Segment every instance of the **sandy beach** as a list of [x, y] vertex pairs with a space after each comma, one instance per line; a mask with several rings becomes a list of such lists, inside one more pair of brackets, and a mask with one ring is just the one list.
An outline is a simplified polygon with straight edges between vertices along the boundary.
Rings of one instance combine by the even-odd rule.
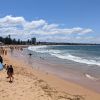
[[[37, 69], [35, 69], [30, 66], [25, 62], [15, 57], [12, 56], [14, 55], [9, 54], [9, 51], [8, 54], [4, 56], [3, 54], [4, 63], [5, 65], [5, 63], [9, 65], [11, 65], [10, 64], [14, 66], [14, 81], [13, 83], [9, 83], [9, 79], [5, 78], [7, 77], [6, 71], [4, 68], [1, 72], [0, 70], [0, 100], [100, 100], [100, 94], [86, 88], [74, 83], [68, 81], [60, 78], [54, 75], [41, 71]], [[17, 53], [19, 53], [19, 57], [20, 57], [20, 53], [23, 51], [16, 50]], [[36, 61], [34, 65], [35, 66], [37, 66]], [[41, 66], [43, 66], [42, 63]]]

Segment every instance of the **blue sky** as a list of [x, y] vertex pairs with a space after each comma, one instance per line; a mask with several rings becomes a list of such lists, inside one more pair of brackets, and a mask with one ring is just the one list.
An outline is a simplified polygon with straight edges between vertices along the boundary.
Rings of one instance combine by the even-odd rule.
[[[35, 36], [37, 37], [38, 41], [44, 41], [71, 42], [83, 42], [96, 43], [100, 43], [100, 39], [99, 41], [100, 35], [100, 0], [0, 0], [0, 25], [1, 23], [0, 31], [0, 35], [5, 36], [9, 34], [11, 32], [12, 37], [16, 37], [19, 38], [23, 33], [23, 37], [20, 38], [25, 39]], [[9, 18], [9, 22], [8, 20]]]

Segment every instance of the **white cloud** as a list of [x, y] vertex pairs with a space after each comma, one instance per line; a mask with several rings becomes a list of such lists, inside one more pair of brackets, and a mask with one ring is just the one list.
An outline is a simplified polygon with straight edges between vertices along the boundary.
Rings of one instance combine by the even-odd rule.
[[46, 24], [45, 20], [40, 19], [40, 20], [33, 21], [31, 22], [27, 22], [23, 25], [24, 29], [30, 29], [28, 30], [32, 29], [30, 30], [44, 26]]
[[[1, 36], [10, 34], [16, 36], [20, 36], [21, 34], [21, 38], [24, 38], [26, 35], [26, 37], [34, 35], [36, 36], [37, 35], [43, 36], [43, 40], [46, 36], [47, 39], [47, 36], [49, 40], [50, 39], [55, 35], [55, 39], [62, 40], [62, 41], [68, 37], [64, 37], [66, 36], [64, 35], [71, 34], [81, 35], [93, 32], [93, 30], [88, 28], [75, 27], [73, 28], [61, 28], [59, 24], [54, 23], [50, 24], [46, 21], [42, 19], [30, 21], [25, 20], [24, 17], [14, 17], [10, 15], [11, 16], [6, 16], [2, 18], [0, 18], [0, 34]], [[60, 36], [58, 35], [61, 34]], [[41, 36], [40, 38], [42, 38]]]
[[88, 33], [93, 32], [92, 29], [85, 29], [78, 27], [69, 29], [67, 28], [63, 29], [57, 28], [58, 29], [53, 29], [53, 32], [57, 33], [70, 34], [84, 34]]
[[21, 25], [25, 23], [25, 21], [23, 17], [17, 17], [7, 16], [3, 18], [0, 18], [0, 26], [3, 27], [9, 27], [19, 25]]

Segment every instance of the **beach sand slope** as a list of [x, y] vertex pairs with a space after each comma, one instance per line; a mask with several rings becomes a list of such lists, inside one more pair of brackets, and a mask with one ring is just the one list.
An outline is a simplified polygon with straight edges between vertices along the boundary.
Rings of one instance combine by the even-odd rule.
[[55, 88], [51, 87], [44, 81], [40, 79], [39, 79], [35, 76], [30, 73], [26, 72], [25, 73], [24, 69], [22, 73], [19, 72], [14, 75], [14, 81], [13, 83], [9, 83], [9, 79], [5, 78], [7, 77], [6, 74], [6, 70], [4, 70], [0, 72], [0, 100], [83, 100], [85, 99], [81, 96], [77, 95], [76, 96], [68, 94], [64, 92], [57, 91]]
[[[20, 60], [16, 59], [15, 60], [10, 56], [4, 56], [3, 59], [4, 59], [4, 63], [8, 64], [8, 65], [12, 64], [14, 67], [14, 79], [13, 83], [9, 83], [9, 79], [6, 78], [7, 76], [6, 70], [4, 68], [1, 72], [0, 70], [0, 100], [100, 100], [100, 96], [99, 94], [89, 90], [83, 88], [76, 84], [63, 80], [49, 74], [38, 72], [40, 71], [35, 71], [35, 70], [27, 66], [25, 62], [21, 62]], [[35, 64], [34, 66], [36, 66]], [[68, 91], [65, 91], [66, 90]]]

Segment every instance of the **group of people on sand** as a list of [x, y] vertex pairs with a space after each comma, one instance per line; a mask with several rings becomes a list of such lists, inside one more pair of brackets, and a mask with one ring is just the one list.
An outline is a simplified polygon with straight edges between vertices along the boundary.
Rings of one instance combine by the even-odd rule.
[[10, 50], [13, 50], [11, 51], [15, 50], [19, 50], [23, 51], [23, 47], [19, 46], [9, 46]]
[[2, 68], [2, 69], [6, 69], [7, 73], [7, 78], [11, 79], [8, 81], [11, 83], [12, 83], [14, 78], [13, 76], [14, 72], [13, 67], [12, 65], [8, 65], [4, 64], [3, 66], [3, 59], [1, 55], [0, 58], [0, 64]]
[[5, 55], [7, 55], [7, 50], [2, 47], [0, 47], [0, 54]]

